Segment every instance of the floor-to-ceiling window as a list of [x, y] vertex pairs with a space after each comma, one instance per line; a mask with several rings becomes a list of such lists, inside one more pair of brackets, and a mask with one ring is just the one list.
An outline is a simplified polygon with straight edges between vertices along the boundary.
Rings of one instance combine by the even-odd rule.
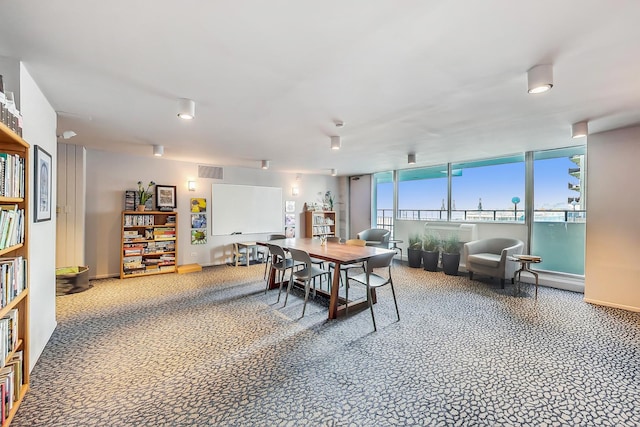
[[536, 266], [538, 269], [583, 275], [584, 269], [586, 223], [585, 176], [585, 147], [575, 147], [563, 149], [534, 152], [534, 219], [532, 229], [531, 252], [542, 257], [543, 262]]
[[394, 191], [393, 172], [382, 172], [373, 174], [373, 189], [372, 208], [373, 208], [372, 217], [376, 223], [371, 225], [375, 228], [383, 228], [391, 231], [393, 236], [393, 201]]
[[447, 195], [448, 190], [447, 165], [438, 165], [429, 167], [404, 170], [398, 171], [398, 206], [397, 219], [424, 220], [447, 220]]
[[451, 195], [451, 221], [471, 221], [475, 222], [484, 221], [524, 222], [525, 170], [524, 154], [508, 157], [461, 163], [455, 163], [451, 165], [452, 184]]

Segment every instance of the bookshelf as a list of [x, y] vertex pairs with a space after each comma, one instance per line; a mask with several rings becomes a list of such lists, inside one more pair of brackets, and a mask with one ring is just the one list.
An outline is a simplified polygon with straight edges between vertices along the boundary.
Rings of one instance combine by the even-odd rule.
[[176, 272], [177, 246], [177, 212], [146, 211], [142, 212], [136, 211], [122, 211], [122, 218], [120, 279], [135, 277]]
[[28, 186], [29, 166], [29, 144], [19, 135], [4, 124], [0, 122], [0, 352], [0, 422], [3, 427], [9, 426], [29, 388], [29, 290], [27, 274], [28, 236], [29, 215], [30, 211]]
[[305, 211], [305, 237], [335, 236], [336, 218], [336, 213], [333, 211]]

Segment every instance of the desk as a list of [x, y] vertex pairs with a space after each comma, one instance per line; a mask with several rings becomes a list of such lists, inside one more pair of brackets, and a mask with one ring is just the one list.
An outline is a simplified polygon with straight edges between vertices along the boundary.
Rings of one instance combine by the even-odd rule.
[[253, 253], [254, 260], [258, 259], [257, 258], [257, 249], [259, 245], [256, 241], [251, 241], [247, 242], [239, 242], [233, 243], [237, 246], [237, 250], [235, 256], [235, 266], [238, 266], [238, 262], [241, 248], [245, 248], [245, 254], [246, 266], [250, 266], [249, 250]]
[[[520, 268], [515, 271], [513, 279], [517, 285], [518, 293], [521, 280], [521, 273], [525, 272], [529, 273], [533, 275], [535, 279], [535, 298], [537, 301], [538, 285], [538, 273], [530, 269], [530, 263], [538, 263], [542, 262], [542, 258], [538, 256], [526, 255], [514, 255], [507, 258], [509, 261], [518, 262], [520, 263]], [[516, 276], [518, 280], [516, 283]]]
[[[335, 271], [340, 271], [340, 265], [365, 261], [374, 256], [391, 252], [389, 249], [384, 249], [371, 246], [365, 246], [363, 247], [343, 244], [335, 242], [327, 242], [322, 246], [319, 239], [302, 238], [291, 238], [269, 241], [268, 243], [280, 246], [284, 249], [292, 248], [308, 252], [311, 257], [321, 259], [335, 264]], [[350, 309], [364, 307], [368, 307], [367, 301], [362, 301], [355, 303], [344, 300], [339, 298], [340, 278], [340, 274], [333, 274], [332, 284], [329, 296], [329, 302], [328, 319], [334, 319], [345, 311], [348, 305]], [[275, 272], [272, 268], [269, 278], [269, 289], [279, 286], [275, 282]], [[372, 300], [375, 301], [375, 296], [372, 291]], [[324, 293], [321, 289], [315, 292]], [[264, 245], [263, 241], [257, 243]]]

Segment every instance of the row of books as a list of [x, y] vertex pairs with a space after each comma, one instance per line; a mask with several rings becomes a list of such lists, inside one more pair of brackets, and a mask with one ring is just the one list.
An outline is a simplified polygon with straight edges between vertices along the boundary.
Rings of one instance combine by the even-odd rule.
[[8, 312], [6, 316], [0, 319], [0, 368], [4, 367], [9, 354], [15, 350], [18, 342], [18, 309], [13, 309]]
[[313, 224], [316, 225], [321, 225], [325, 224], [328, 225], [332, 225], [334, 224], [334, 220], [332, 218], [323, 216], [324, 215], [313, 215]]
[[330, 226], [313, 226], [313, 234], [333, 234], [333, 233]]
[[17, 351], [9, 361], [0, 370], [0, 420], [3, 425], [8, 417], [15, 401], [17, 401], [20, 395], [23, 384], [23, 356], [22, 351]]
[[155, 215], [124, 215], [124, 227], [139, 226], [153, 226], [155, 221]]
[[8, 205], [0, 205], [0, 250], [23, 242], [24, 236], [24, 209], [18, 209], [18, 204], [12, 204]]
[[158, 227], [153, 230], [154, 239], [158, 240], [159, 239], [175, 239], [176, 232], [174, 227]]
[[24, 177], [24, 159], [17, 154], [12, 154], [0, 152], [0, 196], [7, 197], [24, 197], [25, 186]]
[[23, 291], [26, 289], [27, 260], [20, 256], [18, 257], [14, 257], [0, 258], [0, 305], [3, 307], [8, 304]]

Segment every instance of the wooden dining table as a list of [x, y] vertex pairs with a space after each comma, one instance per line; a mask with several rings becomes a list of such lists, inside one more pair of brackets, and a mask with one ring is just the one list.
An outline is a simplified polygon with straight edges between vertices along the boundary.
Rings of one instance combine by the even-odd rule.
[[[277, 245], [286, 250], [290, 248], [306, 251], [311, 257], [334, 263], [335, 267], [329, 295], [320, 289], [315, 290], [317, 293], [326, 294], [329, 298], [328, 319], [334, 319], [346, 311], [348, 304], [349, 310], [356, 309], [367, 306], [367, 300], [358, 302], [348, 301], [339, 297], [340, 277], [340, 266], [344, 264], [349, 264], [366, 261], [370, 258], [378, 255], [388, 253], [393, 251], [386, 249], [370, 246], [356, 246], [333, 242], [327, 242], [323, 245], [319, 239], [305, 238], [289, 238], [284, 239], [268, 241], [269, 244]], [[269, 289], [280, 287], [275, 281], [275, 270], [272, 268], [269, 277]], [[374, 303], [375, 301], [375, 293], [372, 289], [372, 297]], [[267, 242], [258, 242], [258, 244], [266, 245]]]

